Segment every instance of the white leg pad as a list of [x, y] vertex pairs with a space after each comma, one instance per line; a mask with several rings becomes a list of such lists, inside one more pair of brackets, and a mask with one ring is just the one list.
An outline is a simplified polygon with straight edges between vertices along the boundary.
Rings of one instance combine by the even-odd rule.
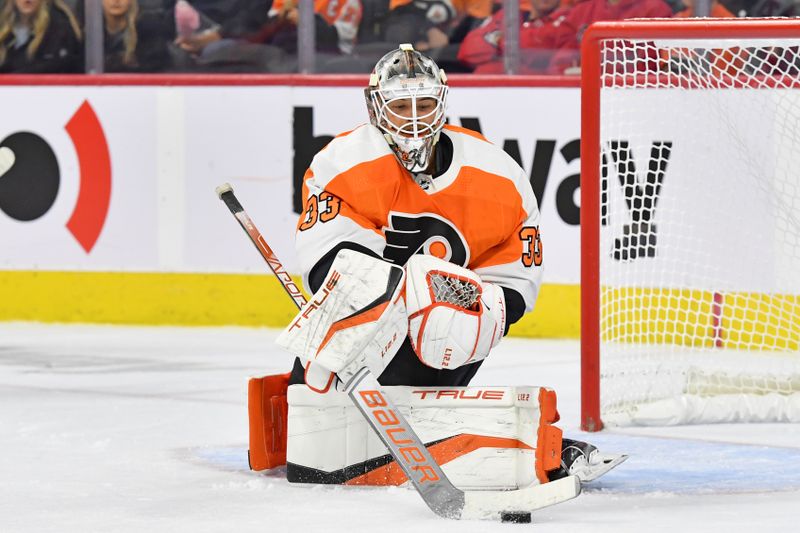
[[[545, 471], [558, 466], [561, 452], [561, 430], [552, 425], [558, 417], [555, 407], [555, 393], [550, 389], [535, 387], [418, 387], [396, 386], [384, 388], [450, 479], [459, 489], [515, 489], [547, 481]], [[397, 485], [405, 483], [407, 479], [346, 394], [332, 389], [325, 394], [314, 393], [303, 385], [292, 385], [288, 390], [287, 478], [296, 482], [383, 485]]]

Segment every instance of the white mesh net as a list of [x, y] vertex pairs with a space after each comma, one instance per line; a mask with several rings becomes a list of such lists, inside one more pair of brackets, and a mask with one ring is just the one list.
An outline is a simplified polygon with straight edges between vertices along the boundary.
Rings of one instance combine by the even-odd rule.
[[606, 40], [601, 44], [601, 162], [600, 315], [601, 418], [605, 424], [664, 424], [748, 421], [800, 421], [800, 41], [672, 41], [657, 42]]

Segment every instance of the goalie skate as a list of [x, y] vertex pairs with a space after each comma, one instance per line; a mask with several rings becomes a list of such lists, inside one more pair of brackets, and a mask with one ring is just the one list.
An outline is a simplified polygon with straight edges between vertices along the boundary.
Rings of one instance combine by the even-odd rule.
[[550, 478], [554, 480], [569, 475], [577, 476], [582, 483], [587, 483], [595, 480], [625, 461], [629, 456], [625, 454], [603, 454], [594, 446], [588, 443], [564, 438], [561, 457], [561, 467], [555, 472], [550, 474]]

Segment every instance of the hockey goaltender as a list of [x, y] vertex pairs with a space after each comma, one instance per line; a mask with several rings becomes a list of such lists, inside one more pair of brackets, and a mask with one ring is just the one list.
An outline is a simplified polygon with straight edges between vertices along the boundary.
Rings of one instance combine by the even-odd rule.
[[[480, 365], [516, 321], [533, 308], [540, 287], [543, 264], [539, 209], [526, 173], [510, 156], [474, 131], [444, 123], [448, 86], [444, 71], [410, 45], [403, 45], [378, 60], [365, 93], [370, 122], [334, 138], [313, 160], [303, 179], [305, 207], [297, 226], [296, 246], [305, 286], [313, 295], [278, 338], [278, 343], [296, 357], [291, 373], [249, 380], [250, 468], [261, 470], [285, 464], [288, 481], [302, 483], [398, 485], [411, 480], [435, 512], [424, 485], [440, 474], [461, 491], [518, 492], [554, 484], [573, 475], [577, 488], [561, 500], [580, 492], [580, 483], [597, 478], [626, 457], [603, 455], [589, 443], [562, 438], [554, 391], [544, 387], [468, 387]], [[407, 452], [405, 426], [428, 452]], [[423, 462], [429, 457], [434, 469], [415, 477]], [[364, 390], [364, 379], [379, 376], [374, 390]], [[439, 513], [456, 518], [468, 517], [461, 509]]]

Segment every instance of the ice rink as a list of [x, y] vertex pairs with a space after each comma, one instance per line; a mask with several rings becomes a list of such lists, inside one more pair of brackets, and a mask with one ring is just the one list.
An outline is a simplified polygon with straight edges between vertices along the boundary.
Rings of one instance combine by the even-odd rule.
[[0, 532], [213, 532], [344, 531], [473, 532], [533, 529], [540, 532], [705, 531], [796, 531], [800, 500], [800, 424], [726, 425], [627, 430], [588, 435], [578, 431], [579, 387], [579, 343], [505, 339], [478, 373], [472, 384], [499, 385], [545, 385], [557, 389], [564, 434], [593, 442], [604, 451], [630, 453], [631, 459], [586, 489], [577, 499], [535, 513], [531, 525], [449, 521], [435, 517], [412, 489], [359, 488], [288, 485], [281, 471], [252, 473], [247, 466], [246, 384], [248, 376], [288, 371], [290, 359], [273, 345], [277, 330], [233, 328], [149, 328], [101, 326], [0, 324]]

